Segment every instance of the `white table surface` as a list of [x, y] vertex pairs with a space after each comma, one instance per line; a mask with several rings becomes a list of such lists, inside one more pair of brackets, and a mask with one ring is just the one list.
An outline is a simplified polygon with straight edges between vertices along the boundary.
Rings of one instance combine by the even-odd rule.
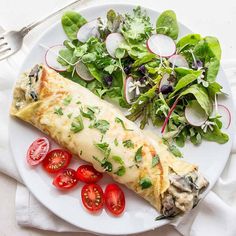
[[[236, 59], [236, 1], [234, 0], [217, 1], [213, 0], [196, 0], [198, 1], [180, 0], [176, 1], [170, 0], [125, 0], [126, 3], [130, 2], [139, 5], [147, 6], [159, 11], [162, 11], [166, 9], [173, 9], [176, 13], [179, 20], [195, 32], [205, 35], [213, 35], [218, 37], [221, 43], [223, 52], [223, 59]], [[67, 2], [71, 2], [68, 0], [14, 0], [0, 0], [0, 25], [7, 29], [12, 29], [19, 28], [43, 15], [48, 13], [57, 6], [62, 6]], [[91, 234], [79, 233], [58, 233], [19, 227], [16, 222], [15, 217], [15, 196], [16, 182], [12, 179], [0, 173], [0, 236], [58, 236], [56, 235], [70, 236], [74, 235], [81, 236], [88, 236]], [[168, 226], [166, 226], [160, 229], [163, 236], [175, 236], [179, 235], [175, 230]], [[84, 5], [92, 5], [107, 2], [105, 3], [123, 2], [118, 0], [85, 0]], [[34, 32], [24, 41], [30, 45], [35, 36]], [[150, 233], [140, 234], [143, 236], [154, 236], [154, 232], [148, 232]]]

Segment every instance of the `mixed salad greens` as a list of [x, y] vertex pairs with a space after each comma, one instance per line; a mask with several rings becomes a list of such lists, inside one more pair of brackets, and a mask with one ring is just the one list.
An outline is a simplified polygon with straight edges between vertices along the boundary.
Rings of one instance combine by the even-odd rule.
[[193, 144], [200, 144], [203, 139], [223, 144], [228, 141], [228, 135], [221, 131], [222, 125], [221, 118], [217, 111], [217, 97], [222, 91], [222, 86], [215, 80], [219, 70], [221, 55], [221, 49], [218, 40], [212, 36], [203, 37], [198, 34], [190, 34], [178, 39], [179, 29], [175, 13], [170, 10], [165, 11], [158, 17], [155, 28], [151, 23], [150, 19], [141, 8], [137, 6], [131, 14], [122, 15], [112, 10], [108, 10], [106, 19], [99, 18], [89, 22], [77, 12], [66, 12], [63, 16], [61, 22], [68, 39], [64, 41], [64, 45], [50, 50], [58, 53], [57, 62], [51, 62], [53, 68], [59, 71], [64, 76], [84, 86], [103, 99], [109, 99], [119, 103], [120, 107], [129, 108], [127, 118], [133, 121], [140, 120], [140, 128], [143, 129], [150, 121], [155, 126], [162, 127], [163, 137], [168, 144], [174, 142], [182, 148], [188, 138]]

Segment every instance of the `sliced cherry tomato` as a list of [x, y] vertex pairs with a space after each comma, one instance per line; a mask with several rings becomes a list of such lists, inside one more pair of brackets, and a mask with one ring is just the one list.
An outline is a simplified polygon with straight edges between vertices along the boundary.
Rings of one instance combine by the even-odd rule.
[[121, 214], [124, 210], [125, 206], [125, 198], [124, 194], [122, 190], [118, 185], [114, 184], [108, 184], [105, 190], [105, 195], [104, 193], [105, 199], [105, 203], [107, 208], [113, 215], [117, 216]]
[[49, 150], [50, 146], [49, 140], [46, 138], [44, 137], [36, 139], [36, 140], [32, 143], [28, 149], [27, 154], [27, 162], [31, 165], [33, 166], [38, 164], [43, 161], [43, 160], [46, 156]]
[[78, 180], [76, 176], [76, 171], [70, 168], [66, 168], [68, 169], [64, 169], [56, 175], [53, 181], [53, 185], [56, 186], [57, 189], [64, 190], [70, 189], [75, 186], [78, 182]]
[[94, 167], [90, 165], [81, 165], [77, 170], [77, 178], [81, 181], [87, 183], [95, 183], [99, 181], [103, 176], [102, 173], [101, 173], [94, 169]]
[[87, 184], [85, 185], [84, 185], [81, 191], [81, 195], [83, 204], [87, 210], [88, 209], [91, 212], [96, 212], [103, 208], [104, 200], [103, 192], [102, 188], [99, 185], [95, 184]]
[[72, 155], [72, 154], [67, 151], [63, 149], [56, 149], [49, 151], [42, 163], [45, 170], [49, 173], [56, 173], [65, 168], [69, 165]]

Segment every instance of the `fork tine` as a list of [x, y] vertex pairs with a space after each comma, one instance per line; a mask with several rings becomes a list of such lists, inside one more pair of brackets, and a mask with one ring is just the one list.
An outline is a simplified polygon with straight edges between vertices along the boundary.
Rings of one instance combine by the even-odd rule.
[[0, 54], [4, 53], [11, 50], [11, 48], [7, 48], [0, 50]]
[[4, 42], [0, 44], [0, 48], [7, 45], [9, 43], [6, 42]]
[[4, 36], [0, 36], [0, 40], [3, 40], [4, 38]]
[[15, 53], [11, 51], [13, 50], [9, 50], [5, 49], [7, 50], [0, 51], [0, 61], [5, 59]]

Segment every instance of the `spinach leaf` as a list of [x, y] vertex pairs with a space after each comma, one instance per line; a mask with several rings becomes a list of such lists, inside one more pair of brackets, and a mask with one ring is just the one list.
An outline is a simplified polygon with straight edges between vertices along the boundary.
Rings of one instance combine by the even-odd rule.
[[224, 143], [228, 142], [229, 138], [230, 137], [226, 134], [222, 132], [221, 132], [220, 128], [216, 125], [214, 126], [212, 132], [211, 130], [207, 130], [206, 134], [204, 131], [200, 129], [200, 131], [199, 131], [204, 139], [209, 140], [207, 141], [212, 141], [216, 142], [220, 144], [224, 144]]
[[183, 37], [178, 41], [176, 47], [177, 45], [178, 52], [182, 52], [181, 51], [189, 49], [193, 47], [202, 39], [201, 35], [197, 34], [189, 34]]
[[169, 98], [173, 97], [177, 92], [190, 84], [198, 78], [199, 77], [193, 74], [188, 74], [186, 75], [179, 80], [176, 85], [173, 92], [169, 95]]
[[78, 13], [74, 11], [69, 11], [64, 13], [61, 19], [61, 23], [64, 30], [64, 31], [69, 39], [73, 40], [77, 39], [77, 33], [80, 27], [86, 23], [87, 22], [85, 18], [83, 17]]
[[207, 66], [206, 76], [206, 80], [210, 82], [214, 82], [216, 79], [219, 69], [220, 65], [220, 61], [219, 60], [215, 58], [211, 58], [210, 61], [205, 64], [206, 68]]
[[145, 56], [141, 58], [136, 60], [132, 65], [133, 68], [138, 67], [153, 60], [155, 57], [156, 59], [156, 55], [152, 53], [149, 53], [145, 55]]
[[180, 78], [187, 75], [192, 74], [198, 76], [200, 76], [202, 72], [200, 70], [198, 71], [187, 68], [176, 67], [174, 70], [175, 70], [177, 77], [178, 78]]
[[206, 88], [205, 88], [199, 84], [194, 84], [187, 89], [182, 92], [179, 96], [179, 98], [188, 94], [192, 94], [196, 99], [200, 105], [204, 110], [208, 116], [211, 115], [212, 111], [212, 102], [209, 97], [207, 92]]
[[178, 23], [177, 21], [175, 12], [171, 10], [165, 10], [158, 18], [156, 24], [156, 31], [157, 33], [166, 35], [174, 39], [177, 39], [178, 37], [179, 30]]

